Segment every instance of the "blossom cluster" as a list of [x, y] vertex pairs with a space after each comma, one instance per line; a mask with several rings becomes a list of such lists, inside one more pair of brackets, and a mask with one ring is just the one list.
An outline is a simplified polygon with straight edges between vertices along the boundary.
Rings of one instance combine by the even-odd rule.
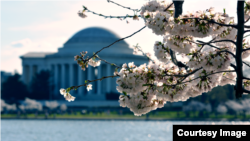
[[[178, 18], [174, 18], [174, 7], [169, 5], [173, 2], [163, 1], [150, 1], [141, 7], [141, 17], [145, 20], [145, 25], [153, 31], [157, 35], [163, 36], [163, 42], [156, 41], [154, 45], [154, 54], [158, 60], [150, 61], [148, 65], [144, 64], [137, 66], [133, 62], [123, 65], [119, 72], [114, 72], [114, 75], [119, 75], [120, 77], [116, 80], [117, 86], [117, 91], [122, 94], [119, 98], [120, 106], [127, 107], [137, 116], [147, 113], [158, 108], [162, 108], [166, 102], [186, 101], [189, 97], [195, 97], [211, 90], [218, 85], [222, 86], [228, 84], [234, 84], [236, 80], [236, 74], [231, 67], [232, 54], [235, 54], [236, 50], [236, 45], [233, 43], [236, 42], [237, 29], [231, 26], [223, 26], [223, 24], [234, 25], [234, 18], [225, 13], [215, 12], [214, 8], [211, 8], [205, 11], [188, 12], [179, 16]], [[181, 54], [188, 58], [188, 62], [182, 62], [189, 68], [180, 68], [168, 61], [171, 60], [170, 55], [171, 50]], [[85, 65], [80, 56], [75, 56], [75, 59], [82, 68], [88, 67], [88, 64], [95, 67], [100, 65], [100, 61], [91, 58]], [[208, 44], [200, 44], [194, 41], [194, 38], [200, 38], [209, 37], [209, 36], [213, 38], [214, 43]], [[247, 1], [245, 8], [245, 20], [250, 19], [250, 1]], [[242, 60], [250, 56], [250, 50], [247, 50], [242, 53]], [[248, 49], [250, 46], [249, 41], [243, 40], [243, 50]], [[244, 88], [250, 90], [250, 81], [244, 81]], [[139, 50], [136, 46], [133, 53], [137, 54]], [[233, 40], [230, 42], [220, 42], [220, 40]], [[88, 85], [87, 89], [90, 90], [92, 85]], [[63, 95], [67, 94], [62, 90]], [[149, 53], [146, 57], [150, 57]], [[82, 57], [87, 53], [85, 52]]]
[[82, 69], [83, 70], [85, 71], [86, 67], [87, 69], [89, 64], [90, 65], [94, 67], [96, 67], [100, 65], [101, 64], [101, 60], [96, 60], [96, 57], [90, 58], [85, 64], [84, 62], [87, 58], [88, 60], [88, 56], [85, 60], [83, 59], [84, 57], [87, 53], [87, 51], [84, 52], [83, 50], [80, 54], [82, 55], [80, 56], [78, 55], [74, 56], [74, 60], [78, 62], [77, 63]]
[[[230, 72], [227, 73], [227, 80], [223, 76], [225, 75], [218, 74], [208, 75], [213, 73], [204, 69], [201, 69], [188, 77], [184, 76], [192, 71], [188, 72], [183, 68], [180, 69], [171, 63], [166, 64], [159, 61], [155, 63], [150, 62], [148, 65], [144, 64], [138, 67], [133, 64], [133, 62], [128, 64], [123, 64], [123, 66], [119, 73], [120, 78], [117, 79], [116, 83], [118, 84], [117, 88], [118, 92], [123, 93], [119, 98], [120, 106], [124, 107], [128, 107], [134, 114], [139, 116], [147, 113], [152, 110], [163, 107], [163, 106], [167, 101], [171, 102], [184, 101], [191, 97], [195, 97], [209, 91], [214, 87], [221, 85], [225, 85], [229, 83], [236, 79], [236, 75]], [[197, 77], [199, 79], [192, 80]], [[178, 77], [177, 75], [182, 76], [184, 77]], [[229, 68], [225, 68], [226, 70]], [[189, 83], [185, 83], [189, 81]]]
[[70, 102], [70, 101], [74, 101], [75, 99], [76, 98], [69, 93], [67, 93], [65, 89], [61, 88], [60, 90], [60, 94], [62, 94], [66, 100]]
[[[211, 21], [223, 24], [234, 24], [233, 17], [229, 17], [226, 13], [216, 13], [212, 7], [206, 12], [199, 11], [194, 13], [190, 13], [184, 14], [175, 19], [173, 16], [173, 6], [170, 10], [164, 11], [171, 4], [157, 1], [151, 1], [143, 5], [141, 15], [144, 19], [147, 27], [151, 28], [156, 35], [163, 35], [163, 42], [156, 41], [154, 45], [154, 52], [158, 60], [154, 63], [150, 62], [147, 66], [144, 64], [140, 66], [128, 67], [125, 63], [119, 73], [120, 78], [117, 79], [117, 88], [118, 92], [123, 93], [119, 98], [120, 106], [127, 107], [138, 116], [145, 114], [152, 110], [163, 107], [166, 102], [185, 101], [191, 97], [195, 97], [211, 90], [218, 85], [234, 84], [236, 79], [236, 72], [230, 72], [231, 55], [228, 52], [235, 54], [235, 45], [230, 42], [219, 42], [212, 44], [217, 46], [217, 48], [212, 48], [208, 45], [198, 45], [194, 41], [195, 37], [204, 38], [202, 37], [212, 36], [215, 42], [224, 39], [236, 41], [237, 29], [230, 27], [224, 27], [217, 24], [208, 22]], [[184, 54], [190, 59], [186, 64], [189, 68], [189, 70], [177, 67], [172, 63], [165, 64], [170, 58], [170, 49], [178, 53]], [[248, 50], [243, 52], [242, 57], [244, 59], [250, 55]], [[250, 46], [247, 41], [243, 46], [243, 49], [248, 49]], [[193, 70], [199, 70], [194, 73], [190, 74]], [[128, 66], [133, 66], [130, 62]], [[138, 52], [138, 49], [133, 52]], [[225, 73], [219, 73], [220, 71]]]

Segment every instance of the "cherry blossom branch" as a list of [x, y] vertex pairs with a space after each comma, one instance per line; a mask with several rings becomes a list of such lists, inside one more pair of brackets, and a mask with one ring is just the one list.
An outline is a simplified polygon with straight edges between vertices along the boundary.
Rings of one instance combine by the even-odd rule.
[[[202, 43], [207, 44], [214, 43], [223, 42], [230, 42], [236, 45], [236, 42], [235, 42], [231, 40], [216, 40], [218, 41], [209, 42], [205, 43], [205, 42]], [[197, 42], [201, 42], [203, 41], [197, 40]]]
[[[220, 71], [205, 75], [197, 77], [193, 79], [188, 81], [182, 82], [172, 85], [163, 84], [166, 86], [175, 86], [187, 83], [195, 80], [200, 78], [209, 76], [214, 74], [226, 72], [236, 72], [232, 70], [227, 70], [229, 71]], [[155, 84], [143, 84], [143, 86], [148, 86], [149, 85], [153, 86]]]
[[248, 32], [250, 32], [250, 30], [246, 30], [245, 29], [244, 34]]
[[194, 80], [198, 79], [202, 77], [206, 77], [214, 74], [226, 72], [236, 72], [232, 70], [228, 70], [230, 71], [220, 71], [216, 72], [206, 75], [200, 76], [188, 81], [182, 82], [181, 84], [193, 81]]
[[141, 52], [143, 52], [141, 53], [151, 61], [154, 63], [156, 62], [149, 57], [142, 51], [138, 45], [138, 44], [134, 47], [136, 48]]
[[250, 91], [243, 88], [242, 87], [243, 91], [244, 92], [245, 92], [249, 94], [250, 94]]
[[210, 23], [219, 24], [217, 25], [229, 27], [237, 28], [238, 25], [222, 24], [222, 23], [215, 22], [215, 20], [211, 19], [212, 20], [198, 18], [182, 18], [184, 19], [179, 19], [182, 20], [195, 19], [197, 19], [199, 21], [200, 20], [204, 20], [209, 22]]
[[230, 63], [230, 66], [234, 68], [234, 70], [236, 70], [236, 66], [234, 64]]
[[[184, 1], [173, 1], [173, 3], [166, 8], [167, 10], [170, 6], [171, 7], [172, 4], [174, 4], [175, 9], [175, 13], [174, 17], [176, 18], [180, 15], [182, 14], [182, 6]], [[172, 49], [170, 49], [170, 53], [171, 59], [174, 64], [180, 68], [183, 67], [187, 70], [188, 68], [188, 66], [187, 66], [180, 61], [177, 60], [175, 53]]]
[[250, 26], [246, 26], [245, 24], [244, 28], [250, 28]]
[[84, 63], [89, 61], [89, 59], [93, 58], [95, 56], [104, 49], [107, 48], [108, 48], [114, 44], [125, 39], [130, 37], [134, 35], [144, 29], [146, 26], [144, 26], [144, 27], [130, 35], [126, 37], [120, 39], [105, 47], [104, 47], [100, 50], [95, 53], [94, 54], [94, 55], [89, 58], [84, 60]]
[[250, 17], [244, 22], [244, 23], [248, 22], [250, 19]]
[[242, 60], [243, 63], [249, 67], [250, 67], [250, 65], [243, 61]]
[[116, 65], [117, 64], [107, 62], [106, 60], [102, 59], [98, 56], [96, 56], [97, 58], [105, 62], [106, 63], [112, 65], [110, 66], [115, 66], [120, 69], [121, 68], [123, 68]]
[[167, 8], [162, 11], [166, 11], [175, 3], [171, 3]]
[[173, 52], [171, 48], [170, 50], [170, 53], [171, 59], [174, 64], [180, 68], [183, 67], [187, 70], [188, 68], [188, 66], [187, 66], [181, 62], [177, 60], [174, 50]]
[[[132, 16], [127, 14], [126, 16], [108, 16], [101, 14], [96, 13], [88, 9], [86, 8], [88, 7], [83, 6], [86, 11], [91, 13], [95, 15], [96, 15], [106, 18], [119, 18], [117, 19], [122, 18], [124, 19], [129, 18], [134, 18], [135, 16], [136, 15]], [[136, 14], [137, 17], [142, 17], [139, 15], [137, 16]]]
[[87, 86], [89, 83], [94, 82], [100, 80], [100, 81], [104, 79], [112, 77], [112, 78], [115, 77], [120, 76], [118, 75], [114, 76], [116, 75], [112, 76], [106, 76], [99, 79], [91, 80], [85, 80], [85, 84], [80, 85], [76, 86], [72, 86], [68, 88], [70, 92], [70, 90], [72, 90], [77, 89], [82, 86]]
[[142, 9], [139, 10], [137, 9], [131, 9], [130, 7], [126, 7], [114, 2], [110, 0], [107, 0], [107, 1], [117, 5], [123, 8], [131, 10], [138, 12]]
[[[209, 43], [206, 43], [202, 41], [197, 40], [197, 42], [204, 43], [201, 45], [208, 45], [219, 50], [221, 50], [221, 49], [217, 47], [212, 45], [208, 42]], [[237, 57], [231, 52], [227, 50], [223, 50], [223, 52], [226, 52], [230, 54], [235, 58]]]
[[243, 75], [243, 79], [245, 79], [250, 80], [250, 78], [244, 77]]
[[248, 49], [243, 49], [242, 52], [249, 50], [250, 50], [250, 48], [246, 48]]
[[183, 75], [171, 75], [165, 74], [162, 76], [169, 76], [182, 77], [188, 77], [188, 76], [193, 74], [201, 69], [203, 69], [201, 68], [203, 67], [199, 68], [187, 74]]
[[224, 76], [223, 77], [229, 80], [237, 82], [235, 80], [228, 78]]

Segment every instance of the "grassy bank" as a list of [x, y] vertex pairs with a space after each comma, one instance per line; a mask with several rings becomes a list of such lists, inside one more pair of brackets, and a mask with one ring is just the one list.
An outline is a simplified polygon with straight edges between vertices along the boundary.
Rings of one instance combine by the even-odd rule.
[[[242, 120], [250, 120], [250, 115], [245, 115], [247, 116], [241, 115], [231, 115], [227, 114], [221, 115], [216, 115], [213, 113], [206, 114], [201, 116], [200, 114], [199, 116], [199, 112], [190, 112], [187, 116], [184, 112], [180, 111], [181, 112], [173, 111], [163, 111], [165, 112], [150, 113], [146, 115], [140, 116], [135, 116], [131, 113], [132, 114], [123, 114], [121, 115], [115, 112], [105, 113], [107, 112], [102, 112], [94, 113], [90, 112], [85, 114], [81, 114], [80, 112], [76, 112], [73, 114], [67, 114], [69, 113], [61, 114], [53, 114], [53, 113], [48, 115], [47, 118], [52, 119], [56, 118], [57, 119], [178, 119], [182, 120], [189, 119], [187, 120], [206, 119], [217, 120], [221, 119], [228, 120], [235, 120], [233, 119]], [[43, 119], [45, 118], [45, 114], [20, 114], [19, 117], [15, 114], [2, 114], [1, 117], [2, 118], [6, 119], [11, 118], [36, 118]]]

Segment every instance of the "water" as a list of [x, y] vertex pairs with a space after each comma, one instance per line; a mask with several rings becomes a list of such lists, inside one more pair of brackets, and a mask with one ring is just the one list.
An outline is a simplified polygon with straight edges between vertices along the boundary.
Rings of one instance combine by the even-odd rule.
[[172, 141], [172, 125], [179, 124], [250, 124], [250, 122], [200, 122], [188, 121], [184, 122], [176, 121], [108, 121], [72, 120], [1, 120], [1, 141]]

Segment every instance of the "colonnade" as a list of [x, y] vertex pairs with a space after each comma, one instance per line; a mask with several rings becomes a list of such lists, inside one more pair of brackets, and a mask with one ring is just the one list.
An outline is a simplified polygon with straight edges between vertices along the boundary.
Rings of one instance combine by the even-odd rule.
[[[81, 70], [80, 66], [76, 64], [51, 64], [51, 69], [53, 73], [53, 80], [55, 85], [54, 94], [57, 95], [59, 94], [59, 89], [61, 88], [65, 88], [65, 89], [71, 86], [76, 86], [80, 85], [85, 84], [85, 80], [91, 80], [98, 79], [104, 76], [111, 76], [115, 68], [113, 66], [105, 64], [101, 64], [100, 66], [96, 67], [88, 66], [88, 67], [85, 71]], [[89, 95], [94, 94], [99, 95], [116, 91], [116, 89], [112, 89], [112, 85], [117, 85], [115, 84], [116, 79], [114, 79], [108, 78], [101, 81], [96, 81], [91, 83], [92, 85], [92, 90], [88, 91], [87, 90], [85, 86], [83, 86], [79, 88], [75, 91], [75, 89], [69, 92], [75, 95], [76, 93], [78, 96]]]
[[[115, 67], [108, 64], [101, 64], [100, 66], [96, 67], [88, 66], [88, 67], [85, 71], [81, 70], [80, 66], [76, 64], [63, 63], [61, 64], [50, 64], [48, 69], [51, 70], [52, 74], [52, 79], [54, 86], [53, 95], [58, 96], [60, 95], [60, 91], [59, 93], [60, 88], [65, 88], [65, 89], [71, 86], [76, 86], [80, 85], [85, 84], [85, 80], [91, 80], [98, 79], [104, 76], [112, 76], [114, 71]], [[75, 92], [75, 90], [70, 91], [71, 94], [74, 94], [74, 96], [79, 95], [77, 96], [89, 95], [94, 94], [99, 95], [112, 92], [117, 92], [116, 87], [116, 78], [108, 78], [101, 81], [92, 82], [92, 90], [88, 91], [87, 90], [85, 86], [83, 86], [79, 88]], [[23, 82], [24, 82], [29, 85], [31, 82], [32, 78], [36, 72], [40, 72], [42, 68], [40, 66], [34, 65], [24, 65], [23, 68]]]

